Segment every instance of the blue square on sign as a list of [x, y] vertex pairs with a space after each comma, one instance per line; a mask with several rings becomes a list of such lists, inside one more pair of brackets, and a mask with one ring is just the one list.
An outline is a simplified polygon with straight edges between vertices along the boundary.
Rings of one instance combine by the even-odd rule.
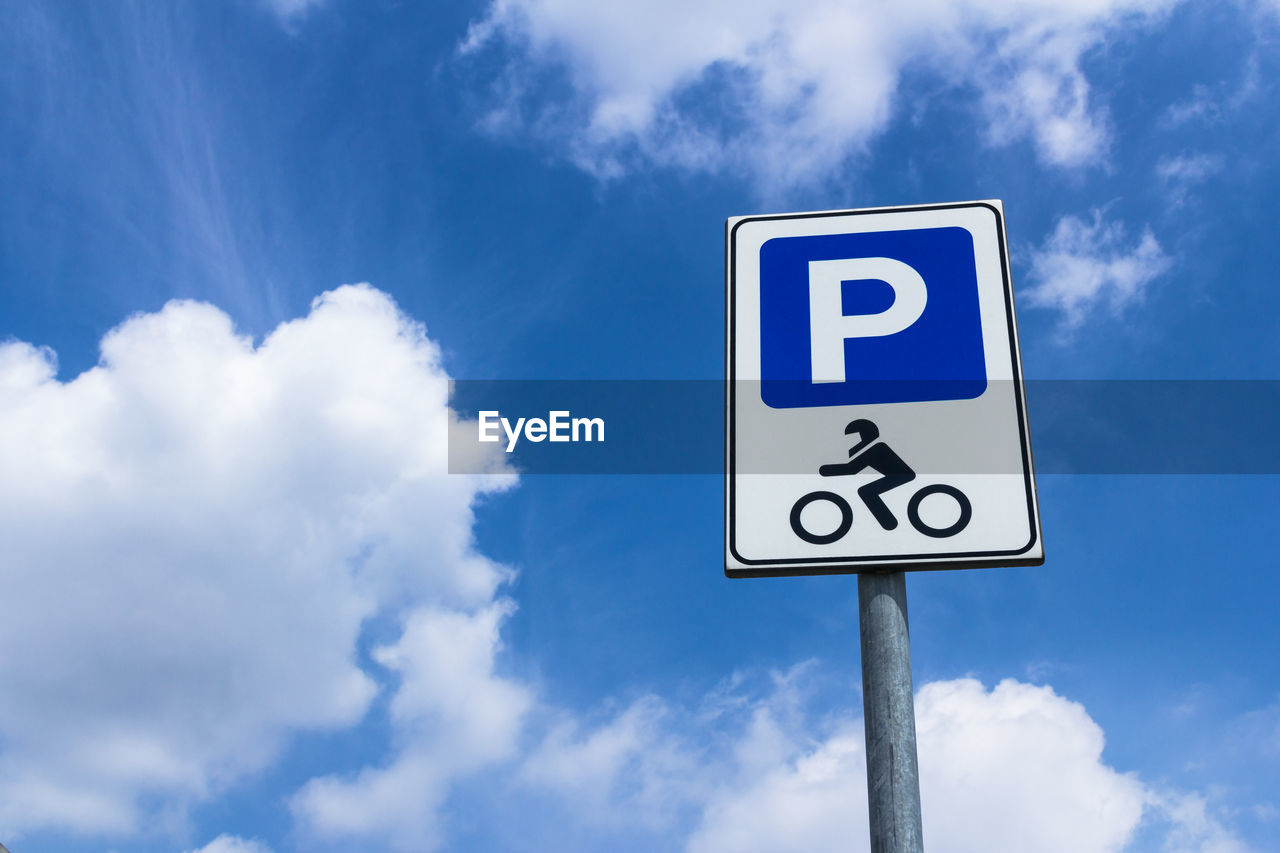
[[783, 408], [973, 399], [985, 392], [987, 384], [973, 240], [969, 231], [959, 226], [909, 230], [776, 238], [766, 241], [760, 250], [761, 394], [767, 406]]

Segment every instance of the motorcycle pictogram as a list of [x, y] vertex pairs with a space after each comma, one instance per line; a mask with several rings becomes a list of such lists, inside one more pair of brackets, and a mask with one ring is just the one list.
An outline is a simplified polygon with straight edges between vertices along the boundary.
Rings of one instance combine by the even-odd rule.
[[[913, 481], [917, 475], [888, 445], [881, 441], [878, 427], [868, 419], [858, 419], [849, 423], [844, 430], [846, 435], [857, 435], [859, 440], [850, 450], [848, 462], [821, 465], [817, 471], [821, 476], [830, 477], [853, 475], [869, 469], [881, 474], [880, 478], [860, 487], [856, 493], [883, 529], [894, 530], [898, 525], [897, 519], [881, 497], [884, 493]], [[907, 514], [910, 524], [920, 533], [935, 538], [948, 538], [961, 532], [972, 519], [972, 506], [966, 495], [954, 486], [939, 483], [927, 485], [916, 491], [908, 501]], [[850, 531], [853, 521], [852, 508], [847, 500], [835, 492], [819, 490], [804, 495], [795, 502], [790, 513], [791, 527], [798, 537], [809, 543], [823, 545], [838, 541]], [[944, 527], [934, 527], [925, 523], [920, 514], [920, 507], [924, 500], [933, 495], [947, 495], [955, 501], [960, 510], [956, 522]], [[825, 501], [834, 505], [840, 513], [840, 522], [832, 532], [823, 534], [815, 533], [804, 527], [801, 516], [806, 507], [818, 501]]]

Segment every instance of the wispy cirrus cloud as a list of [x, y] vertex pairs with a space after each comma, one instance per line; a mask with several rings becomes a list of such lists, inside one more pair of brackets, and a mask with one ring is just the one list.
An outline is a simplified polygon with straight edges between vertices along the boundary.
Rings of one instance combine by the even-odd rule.
[[[1263, 90], [1263, 80], [1257, 56], [1248, 56], [1243, 62], [1239, 81], [1220, 81], [1213, 85], [1198, 83], [1192, 87], [1188, 96], [1173, 103], [1164, 111], [1163, 124], [1174, 127], [1191, 124], [1211, 125], [1240, 110], [1253, 101]], [[1263, 2], [1260, 8], [1265, 8], [1267, 4]]]
[[1156, 175], [1167, 191], [1170, 202], [1175, 207], [1185, 204], [1194, 187], [1223, 171], [1224, 165], [1223, 159], [1216, 155], [1205, 153], [1187, 153], [1185, 154], [1162, 157], [1156, 162], [1155, 169]]
[[261, 0], [262, 4], [270, 11], [277, 15], [286, 24], [292, 23], [302, 18], [313, 9], [322, 5], [326, 0]]
[[1041, 246], [1032, 253], [1030, 273], [1033, 286], [1026, 291], [1026, 303], [1032, 307], [1051, 308], [1061, 312], [1063, 330], [1069, 332], [1078, 328], [1095, 312], [1102, 309], [1114, 317], [1144, 298], [1147, 287], [1171, 266], [1172, 261], [1150, 230], [1145, 228], [1136, 241], [1130, 240], [1123, 223], [1105, 221], [1102, 210], [1094, 210], [1089, 220], [1072, 215], [1063, 216]]
[[1222, 170], [1223, 166], [1221, 158], [1208, 154], [1186, 154], [1174, 156], [1162, 157], [1156, 164], [1155, 169], [1157, 176], [1166, 181], [1188, 183], [1200, 181]]

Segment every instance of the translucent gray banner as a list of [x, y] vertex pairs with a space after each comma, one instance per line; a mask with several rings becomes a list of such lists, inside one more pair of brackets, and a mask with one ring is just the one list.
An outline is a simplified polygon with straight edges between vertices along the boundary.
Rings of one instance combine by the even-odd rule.
[[[712, 380], [456, 380], [451, 383], [451, 406], [460, 419], [451, 431], [448, 456], [450, 473], [483, 473], [500, 464], [525, 474], [715, 474], [725, 472], [726, 383]], [[1044, 474], [1280, 474], [1280, 380], [1033, 380], [1025, 383], [1035, 470]], [[987, 459], [930, 459], [917, 466], [919, 473], [1014, 473]], [[739, 459], [742, 473], [811, 473], [794, 469], [784, 443], [796, 439], [779, 435], [779, 452], [766, 459]], [[928, 431], [948, 429], [945, 405], [910, 428]], [[877, 406], [849, 407], [849, 418], [875, 417]], [[758, 382], [738, 382], [733, 393], [760, 395]], [[1008, 419], [1009, 412], [993, 411], [990, 417]]]

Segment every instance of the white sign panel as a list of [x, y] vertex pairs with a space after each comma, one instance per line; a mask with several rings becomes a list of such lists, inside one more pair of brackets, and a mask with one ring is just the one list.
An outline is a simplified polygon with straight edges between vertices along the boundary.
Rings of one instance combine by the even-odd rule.
[[726, 573], [731, 576], [805, 574], [870, 570], [1039, 565], [1043, 556], [1001, 202], [979, 202], [731, 218], [727, 223], [727, 388]]

